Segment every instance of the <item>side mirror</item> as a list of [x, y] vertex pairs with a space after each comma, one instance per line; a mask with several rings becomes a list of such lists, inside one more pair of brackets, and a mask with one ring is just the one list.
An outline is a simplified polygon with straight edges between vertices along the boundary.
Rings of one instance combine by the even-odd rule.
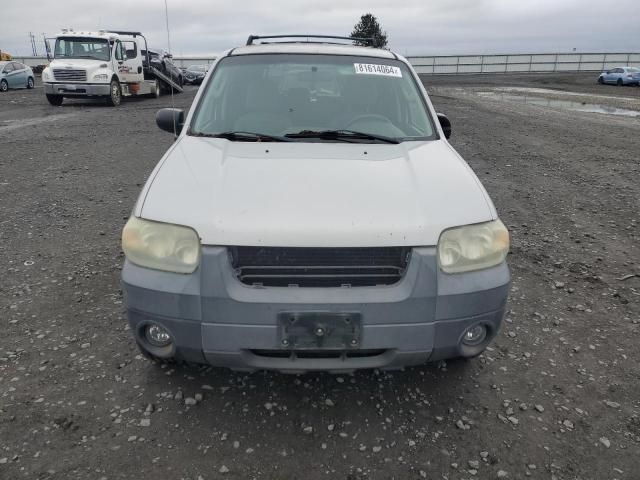
[[451, 123], [447, 116], [441, 113], [437, 113], [437, 116], [442, 129], [446, 139], [449, 139], [451, 135], [452, 131]]
[[604, 73], [609, 74], [611, 73], [609, 70]]
[[156, 114], [156, 122], [159, 128], [165, 131], [172, 133], [176, 135], [180, 134], [184, 124], [184, 112], [182, 109], [172, 108], [166, 108], [159, 110]]

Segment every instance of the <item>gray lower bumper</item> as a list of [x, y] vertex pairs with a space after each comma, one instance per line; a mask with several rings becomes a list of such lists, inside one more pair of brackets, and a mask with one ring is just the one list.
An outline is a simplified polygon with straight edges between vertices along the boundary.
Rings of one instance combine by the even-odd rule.
[[[506, 264], [483, 271], [456, 275], [444, 275], [436, 266], [435, 248], [415, 248], [406, 274], [399, 284], [384, 287], [332, 288], [260, 288], [245, 286], [234, 277], [226, 249], [219, 247], [204, 247], [201, 266], [190, 276], [150, 270], [125, 262], [122, 275], [130, 325], [138, 341], [144, 345], [143, 329], [148, 322], [158, 322], [169, 330], [174, 339], [175, 349], [172, 353], [187, 360], [240, 369], [274, 369], [284, 371], [303, 371], [318, 370], [339, 371], [363, 368], [394, 368], [458, 356], [470, 356], [479, 352], [461, 345], [462, 334], [469, 326], [481, 323], [487, 327], [490, 339], [497, 333], [505, 310], [510, 278]], [[278, 315], [282, 312], [358, 312], [362, 322], [362, 337], [355, 355], [309, 357], [291, 354], [281, 345], [278, 333]], [[357, 352], [370, 352], [362, 356]]]
[[45, 93], [52, 95], [77, 96], [106, 96], [110, 94], [110, 84], [80, 84], [58, 83], [45, 83], [44, 85]]

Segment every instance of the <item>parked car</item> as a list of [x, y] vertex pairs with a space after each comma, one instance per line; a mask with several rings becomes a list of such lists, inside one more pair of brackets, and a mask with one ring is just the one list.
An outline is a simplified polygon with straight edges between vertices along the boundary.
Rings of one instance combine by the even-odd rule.
[[640, 85], [640, 68], [634, 67], [624, 66], [614, 68], [600, 74], [598, 79], [598, 83], [603, 84], [615, 84], [619, 86], [626, 85]]
[[21, 63], [14, 61], [0, 61], [0, 91], [4, 92], [12, 88], [26, 88], [30, 89], [34, 88], [35, 82], [34, 73], [30, 67]]
[[193, 84], [200, 85], [204, 79], [208, 70], [208, 65], [192, 65], [187, 68], [185, 75], [185, 82]]
[[[182, 72], [172, 61], [172, 55], [162, 51], [157, 51], [149, 49], [149, 62], [151, 66], [159, 70], [181, 86], [184, 84], [184, 78]], [[143, 57], [147, 55], [147, 51], [143, 49], [142, 52]]]
[[506, 261], [510, 236], [476, 175], [448, 141], [452, 126], [446, 116], [436, 112], [417, 74], [406, 59], [386, 49], [306, 42], [255, 44], [253, 35], [247, 45], [226, 52], [212, 67], [211, 77], [187, 113], [179, 109], [161, 109], [155, 118], [159, 127], [178, 136], [150, 175], [123, 231], [122, 247], [126, 257], [121, 277], [131, 331], [143, 354], [157, 361], [193, 361], [244, 370], [269, 369], [290, 372], [318, 370], [337, 372], [365, 368], [398, 368], [442, 359], [478, 356], [498, 333], [505, 311], [511, 276]]

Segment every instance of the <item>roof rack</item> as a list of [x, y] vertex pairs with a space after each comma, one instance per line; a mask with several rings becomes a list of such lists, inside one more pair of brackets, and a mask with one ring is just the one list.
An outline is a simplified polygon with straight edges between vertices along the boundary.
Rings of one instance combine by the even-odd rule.
[[136, 36], [143, 36], [141, 32], [125, 31], [112, 30], [108, 30], [108, 32], [120, 35], [130, 35], [135, 37]]
[[[339, 36], [329, 35], [312, 35], [295, 34], [291, 35], [269, 35], [265, 36], [259, 35], [250, 35], [245, 45], [253, 45], [255, 40], [270, 39], [292, 38], [301, 39], [307, 39], [311, 38], [316, 39], [324, 39], [347, 40], [354, 42], [361, 42], [371, 46], [373, 43], [373, 38]], [[336, 42], [325, 42], [297, 40], [290, 43], [333, 43], [336, 44]], [[289, 43], [291, 42], [272, 42], [275, 43]], [[263, 43], [273, 43], [271, 42], [260, 42]]]

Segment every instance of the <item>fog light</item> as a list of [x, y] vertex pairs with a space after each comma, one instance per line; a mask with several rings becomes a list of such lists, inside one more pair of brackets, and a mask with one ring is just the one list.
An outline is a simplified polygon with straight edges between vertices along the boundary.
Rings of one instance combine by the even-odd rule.
[[145, 327], [145, 336], [148, 342], [152, 345], [158, 347], [163, 347], [168, 345], [172, 342], [169, 332], [163, 327], [157, 324], [153, 324]]
[[479, 324], [468, 328], [465, 332], [462, 340], [465, 345], [471, 346], [475, 346], [480, 344], [486, 339], [487, 335], [487, 328], [483, 325]]

